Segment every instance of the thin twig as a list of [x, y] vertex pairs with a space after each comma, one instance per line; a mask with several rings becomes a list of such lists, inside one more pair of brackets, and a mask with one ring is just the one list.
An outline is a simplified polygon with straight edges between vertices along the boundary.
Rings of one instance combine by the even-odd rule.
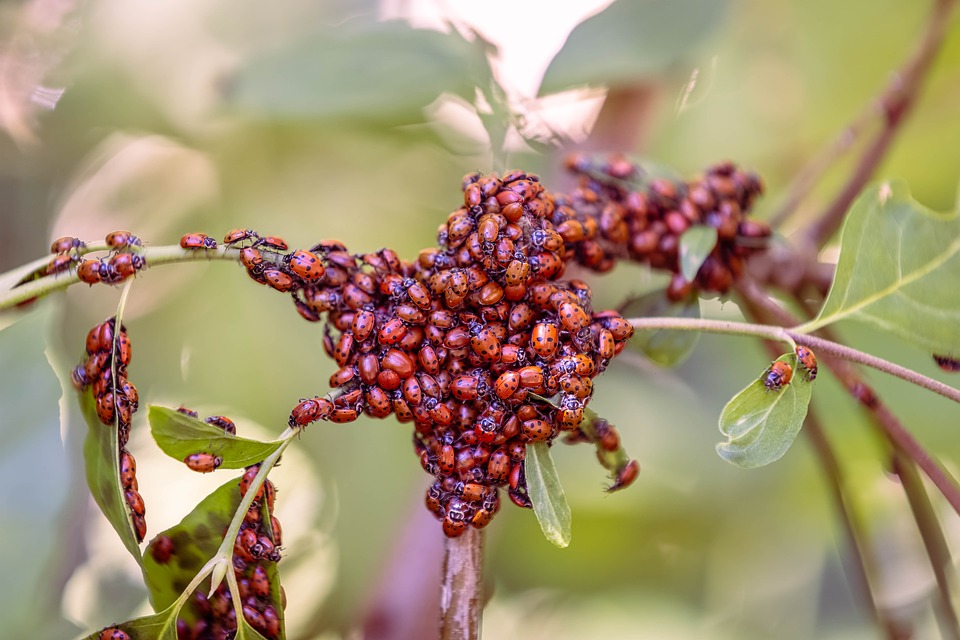
[[907, 368], [836, 342], [771, 325], [765, 325], [704, 319], [656, 317], [652, 318], [633, 318], [628, 320], [636, 330], [655, 330], [660, 329], [717, 333], [757, 337], [802, 345], [823, 353], [868, 366], [900, 378], [918, 386], [930, 390], [954, 401], [960, 403], [960, 390]]
[[873, 141], [863, 152], [850, 177], [834, 199], [816, 221], [804, 230], [803, 237], [811, 246], [822, 247], [839, 228], [843, 221], [848, 208], [884, 158], [895, 136], [915, 103], [921, 86], [941, 46], [949, 25], [952, 12], [956, 5], [956, 0], [936, 0], [917, 48], [888, 86], [879, 101], [884, 117], [882, 128]]
[[915, 464], [900, 453], [894, 453], [894, 468], [900, 479], [915, 519], [938, 586], [936, 604], [937, 617], [943, 637], [953, 640], [960, 640], [960, 622], [952, 602], [951, 593], [953, 589], [951, 578], [953, 561], [942, 528]]
[[461, 537], [445, 539], [440, 605], [440, 640], [475, 640], [479, 638], [483, 603], [482, 578], [483, 558], [483, 532], [469, 526], [467, 530]]

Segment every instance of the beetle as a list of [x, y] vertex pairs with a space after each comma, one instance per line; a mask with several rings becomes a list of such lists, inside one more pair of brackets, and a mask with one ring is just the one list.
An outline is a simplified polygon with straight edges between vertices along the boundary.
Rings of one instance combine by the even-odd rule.
[[769, 391], [779, 392], [782, 388], [790, 383], [793, 375], [793, 369], [788, 363], [780, 361], [774, 361], [771, 365], [764, 373], [763, 381], [766, 388]]

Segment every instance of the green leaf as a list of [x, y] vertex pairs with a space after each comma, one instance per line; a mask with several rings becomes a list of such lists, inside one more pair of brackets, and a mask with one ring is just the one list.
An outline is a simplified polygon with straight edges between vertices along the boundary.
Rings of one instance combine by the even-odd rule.
[[[120, 629], [136, 640], [177, 640], [176, 623], [180, 607], [171, 606], [163, 611], [155, 614], [120, 623], [112, 624], [108, 628]], [[102, 629], [83, 638], [83, 640], [100, 640]]]
[[[237, 640], [267, 640], [260, 634], [247, 623], [245, 618], [241, 618], [236, 637]], [[285, 634], [282, 631], [279, 637], [280, 639], [284, 638]]]
[[569, 545], [571, 537], [571, 513], [547, 444], [543, 442], [528, 443], [524, 467], [529, 494], [537, 519], [546, 538], [556, 546], [564, 548]]
[[[223, 534], [233, 519], [241, 500], [238, 478], [234, 478], [221, 486], [205, 498], [178, 524], [159, 534], [150, 543], [144, 555], [143, 565], [146, 582], [154, 609], [164, 609], [176, 600], [196, 575], [216, 553], [223, 540]], [[173, 553], [169, 561], [161, 564], [156, 559], [152, 551], [163, 536], [173, 543]]]
[[423, 121], [422, 109], [445, 92], [458, 94], [473, 102], [476, 87], [486, 85], [490, 77], [490, 69], [480, 45], [467, 41], [454, 30], [447, 33], [424, 29], [416, 29], [401, 21], [378, 22], [364, 17], [357, 17], [290, 43], [281, 49], [253, 59], [231, 79], [226, 100], [228, 106], [270, 117], [325, 119], [362, 119], [387, 120], [397, 124]]
[[783, 456], [793, 443], [801, 428], [808, 409], [814, 382], [806, 380], [798, 370], [796, 356], [791, 353], [781, 356], [778, 360], [789, 364], [795, 373], [791, 382], [779, 391], [770, 391], [765, 388], [763, 376], [754, 381], [729, 401], [721, 413], [719, 424], [720, 431], [727, 437], [727, 442], [719, 443], [716, 448], [719, 455], [728, 462], [742, 468], [755, 468], [771, 463]]
[[814, 321], [797, 328], [801, 331], [811, 331], [846, 317], [868, 322], [934, 353], [955, 353], [960, 351], [960, 215], [957, 211], [941, 214], [928, 209], [911, 198], [908, 187], [900, 182], [883, 184], [867, 189], [853, 205], [844, 224], [841, 240], [841, 251], [833, 284], [819, 315]]
[[707, 37], [723, 18], [728, 2], [723, 0], [619, 0], [600, 13], [585, 20], [572, 31], [565, 44], [551, 62], [544, 76], [538, 94], [543, 95], [585, 85], [634, 85], [640, 78], [663, 72], [692, 53], [693, 49]]
[[221, 468], [238, 469], [258, 463], [274, 452], [282, 445], [282, 441], [264, 442], [237, 437], [217, 427], [169, 408], [151, 405], [149, 409], [149, 420], [153, 437], [163, 452], [181, 462], [189, 455], [200, 452], [213, 454], [222, 458]]
[[[693, 352], [700, 338], [700, 332], [667, 330], [638, 331], [629, 342], [630, 347], [641, 351], [652, 361], [664, 367], [675, 367], [687, 359]], [[657, 290], [630, 301], [619, 310], [626, 317], [668, 317], [700, 319], [700, 301], [694, 296], [685, 302], [675, 303], [669, 301], [664, 290]]]
[[80, 405], [82, 414], [89, 430], [84, 442], [83, 450], [87, 483], [94, 499], [102, 512], [117, 532], [125, 546], [138, 562], [142, 564], [139, 546], [129, 513], [119, 475], [119, 452], [118, 429], [116, 425], [108, 426], [100, 422], [96, 410], [96, 402], [89, 388], [80, 394]]
[[705, 225], [696, 225], [687, 229], [681, 236], [679, 242], [679, 258], [682, 276], [689, 282], [693, 282], [701, 266], [717, 244], [718, 232], [716, 228]]

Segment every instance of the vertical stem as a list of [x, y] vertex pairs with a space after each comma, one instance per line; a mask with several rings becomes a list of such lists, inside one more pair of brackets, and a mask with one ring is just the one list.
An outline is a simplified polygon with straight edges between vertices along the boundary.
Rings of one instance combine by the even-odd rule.
[[483, 532], [468, 526], [467, 531], [458, 538], [446, 538], [441, 589], [440, 614], [440, 640], [475, 640], [479, 638], [483, 603], [482, 582], [483, 554]]

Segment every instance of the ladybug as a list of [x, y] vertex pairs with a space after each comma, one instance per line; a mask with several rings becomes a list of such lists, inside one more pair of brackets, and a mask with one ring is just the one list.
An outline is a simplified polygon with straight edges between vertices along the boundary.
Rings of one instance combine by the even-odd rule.
[[519, 373], [515, 371], [506, 371], [498, 377], [494, 385], [494, 390], [498, 397], [505, 400], [517, 392], [521, 384], [521, 377]]
[[544, 441], [550, 438], [552, 431], [551, 426], [543, 420], [537, 419], [526, 420], [522, 424], [522, 434], [525, 440], [529, 442]]
[[236, 435], [236, 427], [233, 421], [225, 416], [216, 416], [209, 416], [203, 421], [221, 429], [225, 432], [231, 435]]
[[632, 460], [618, 472], [617, 477], [613, 484], [605, 490], [609, 493], [611, 493], [627, 487], [636, 479], [640, 469], [638, 460]]
[[274, 544], [278, 547], [282, 546], [282, 529], [280, 525], [279, 521], [275, 516], [271, 516], [270, 520], [271, 528], [273, 536]]
[[180, 246], [185, 249], [216, 249], [217, 245], [216, 240], [202, 233], [189, 233], [180, 238]]
[[277, 638], [280, 634], [280, 619], [276, 610], [272, 605], [268, 605], [263, 609], [262, 614], [264, 625], [263, 632], [266, 637], [271, 638]]
[[267, 269], [263, 271], [263, 276], [269, 286], [280, 292], [287, 292], [297, 287], [297, 282], [289, 275], [277, 269]]
[[145, 514], [145, 506], [141, 495], [135, 490], [129, 489], [125, 491], [124, 496], [128, 506], [133, 514], [143, 517]]
[[566, 330], [572, 333], [578, 332], [589, 324], [590, 320], [582, 307], [576, 302], [567, 301], [559, 304], [557, 311], [561, 323]]
[[535, 352], [541, 357], [545, 359], [551, 359], [554, 355], [559, 345], [559, 331], [555, 324], [547, 322], [540, 322], [534, 325], [531, 334], [531, 345]]
[[69, 269], [75, 260], [73, 256], [65, 254], [60, 254], [53, 258], [47, 265], [45, 271], [45, 275], [52, 275], [60, 273]]
[[71, 382], [76, 389], [82, 392], [86, 387], [90, 385], [90, 381], [87, 377], [84, 364], [82, 362], [71, 371]]
[[341, 424], [352, 422], [356, 420], [359, 414], [357, 410], [352, 408], [335, 408], [328, 418], [330, 422]]
[[376, 326], [376, 316], [372, 311], [365, 309], [360, 309], [354, 315], [351, 328], [354, 335], [357, 341], [362, 342], [366, 341], [372, 333]]
[[943, 371], [950, 372], [956, 372], [960, 371], [960, 360], [949, 356], [934, 354], [932, 356], [935, 362]]
[[197, 411], [188, 408], [183, 406], [177, 407], [177, 412], [190, 417], [195, 418], [199, 418], [199, 415]]
[[122, 280], [135, 275], [136, 271], [144, 268], [145, 264], [145, 260], [142, 256], [138, 255], [122, 253], [118, 253], [109, 260], [109, 266], [118, 276]]
[[206, 453], [197, 453], [191, 454], [184, 458], [184, 462], [188, 468], [199, 473], [209, 473], [214, 471], [220, 467], [223, 461], [221, 457]]
[[152, 558], [159, 564], [167, 564], [175, 553], [175, 545], [172, 539], [166, 535], [159, 535], [149, 544], [149, 551]]
[[101, 264], [100, 260], [92, 259], [85, 259], [80, 262], [77, 268], [77, 276], [80, 281], [92, 286], [102, 281], [100, 270], [101, 270]]
[[267, 236], [261, 238], [255, 242], [254, 246], [263, 246], [269, 249], [281, 251], [285, 251], [289, 248], [286, 242], [282, 238], [275, 236]]
[[499, 362], [502, 352], [502, 346], [493, 330], [489, 328], [483, 328], [482, 324], [478, 322], [471, 324], [470, 331], [473, 335], [470, 339], [470, 344], [473, 351], [485, 362]]
[[264, 262], [262, 255], [255, 247], [245, 247], [240, 250], [239, 257], [241, 264], [249, 270], [255, 269]]
[[123, 451], [121, 454], [119, 469], [121, 484], [125, 490], [129, 489], [138, 490], [138, 486], [136, 476], [136, 462], [134, 457], [127, 451]]
[[238, 229], [234, 229], [227, 233], [223, 240], [224, 244], [229, 246], [234, 244], [241, 243], [247, 240], [256, 240], [260, 237], [255, 231], [242, 228]]
[[139, 406], [139, 398], [137, 389], [130, 381], [123, 377], [120, 377], [118, 381], [118, 392], [125, 397], [132, 411], [136, 411]]
[[597, 345], [596, 350], [598, 355], [603, 359], [608, 360], [614, 357], [616, 345], [612, 332], [608, 329], [601, 329], [597, 334]]
[[817, 361], [815, 354], [811, 349], [797, 344], [795, 351], [798, 361], [805, 370], [805, 380], [810, 381], [815, 380], [818, 372]]
[[259, 596], [264, 598], [268, 598], [270, 594], [270, 581], [266, 570], [263, 565], [256, 565], [250, 577], [250, 585], [254, 593]]
[[106, 425], [113, 425], [116, 414], [114, 396], [112, 392], [108, 392], [97, 398], [96, 403], [96, 411], [101, 422]]
[[147, 525], [144, 516], [134, 513], [131, 517], [135, 532], [137, 542], [140, 543], [145, 539], [147, 532]]
[[780, 361], [776, 361], [772, 363], [770, 368], [765, 371], [765, 375], [763, 379], [764, 385], [768, 391], [772, 391], [779, 392], [782, 388], [790, 383], [793, 375], [793, 370], [791, 366], [785, 362]]
[[99, 640], [130, 640], [130, 636], [128, 634], [116, 627], [105, 628], [100, 634]]
[[299, 277], [306, 282], [312, 282], [320, 280], [323, 277], [325, 270], [319, 258], [312, 252], [302, 250], [298, 250], [284, 258], [291, 272]]
[[105, 243], [114, 250], [121, 251], [127, 248], [135, 246], [139, 247], [143, 244], [140, 239], [129, 231], [121, 230], [110, 232], [105, 238]]
[[380, 344], [390, 346], [394, 345], [401, 341], [407, 333], [407, 327], [400, 318], [393, 318], [385, 323], [380, 329], [378, 333], [377, 339]]
[[254, 530], [250, 529], [242, 529], [237, 536], [234, 547], [234, 553], [242, 559], [248, 562], [255, 562], [258, 558], [250, 551], [257, 543], [257, 536]]
[[77, 250], [86, 247], [86, 244], [78, 238], [66, 236], [54, 241], [51, 246], [51, 253], [58, 254], [67, 253], [72, 250]]

